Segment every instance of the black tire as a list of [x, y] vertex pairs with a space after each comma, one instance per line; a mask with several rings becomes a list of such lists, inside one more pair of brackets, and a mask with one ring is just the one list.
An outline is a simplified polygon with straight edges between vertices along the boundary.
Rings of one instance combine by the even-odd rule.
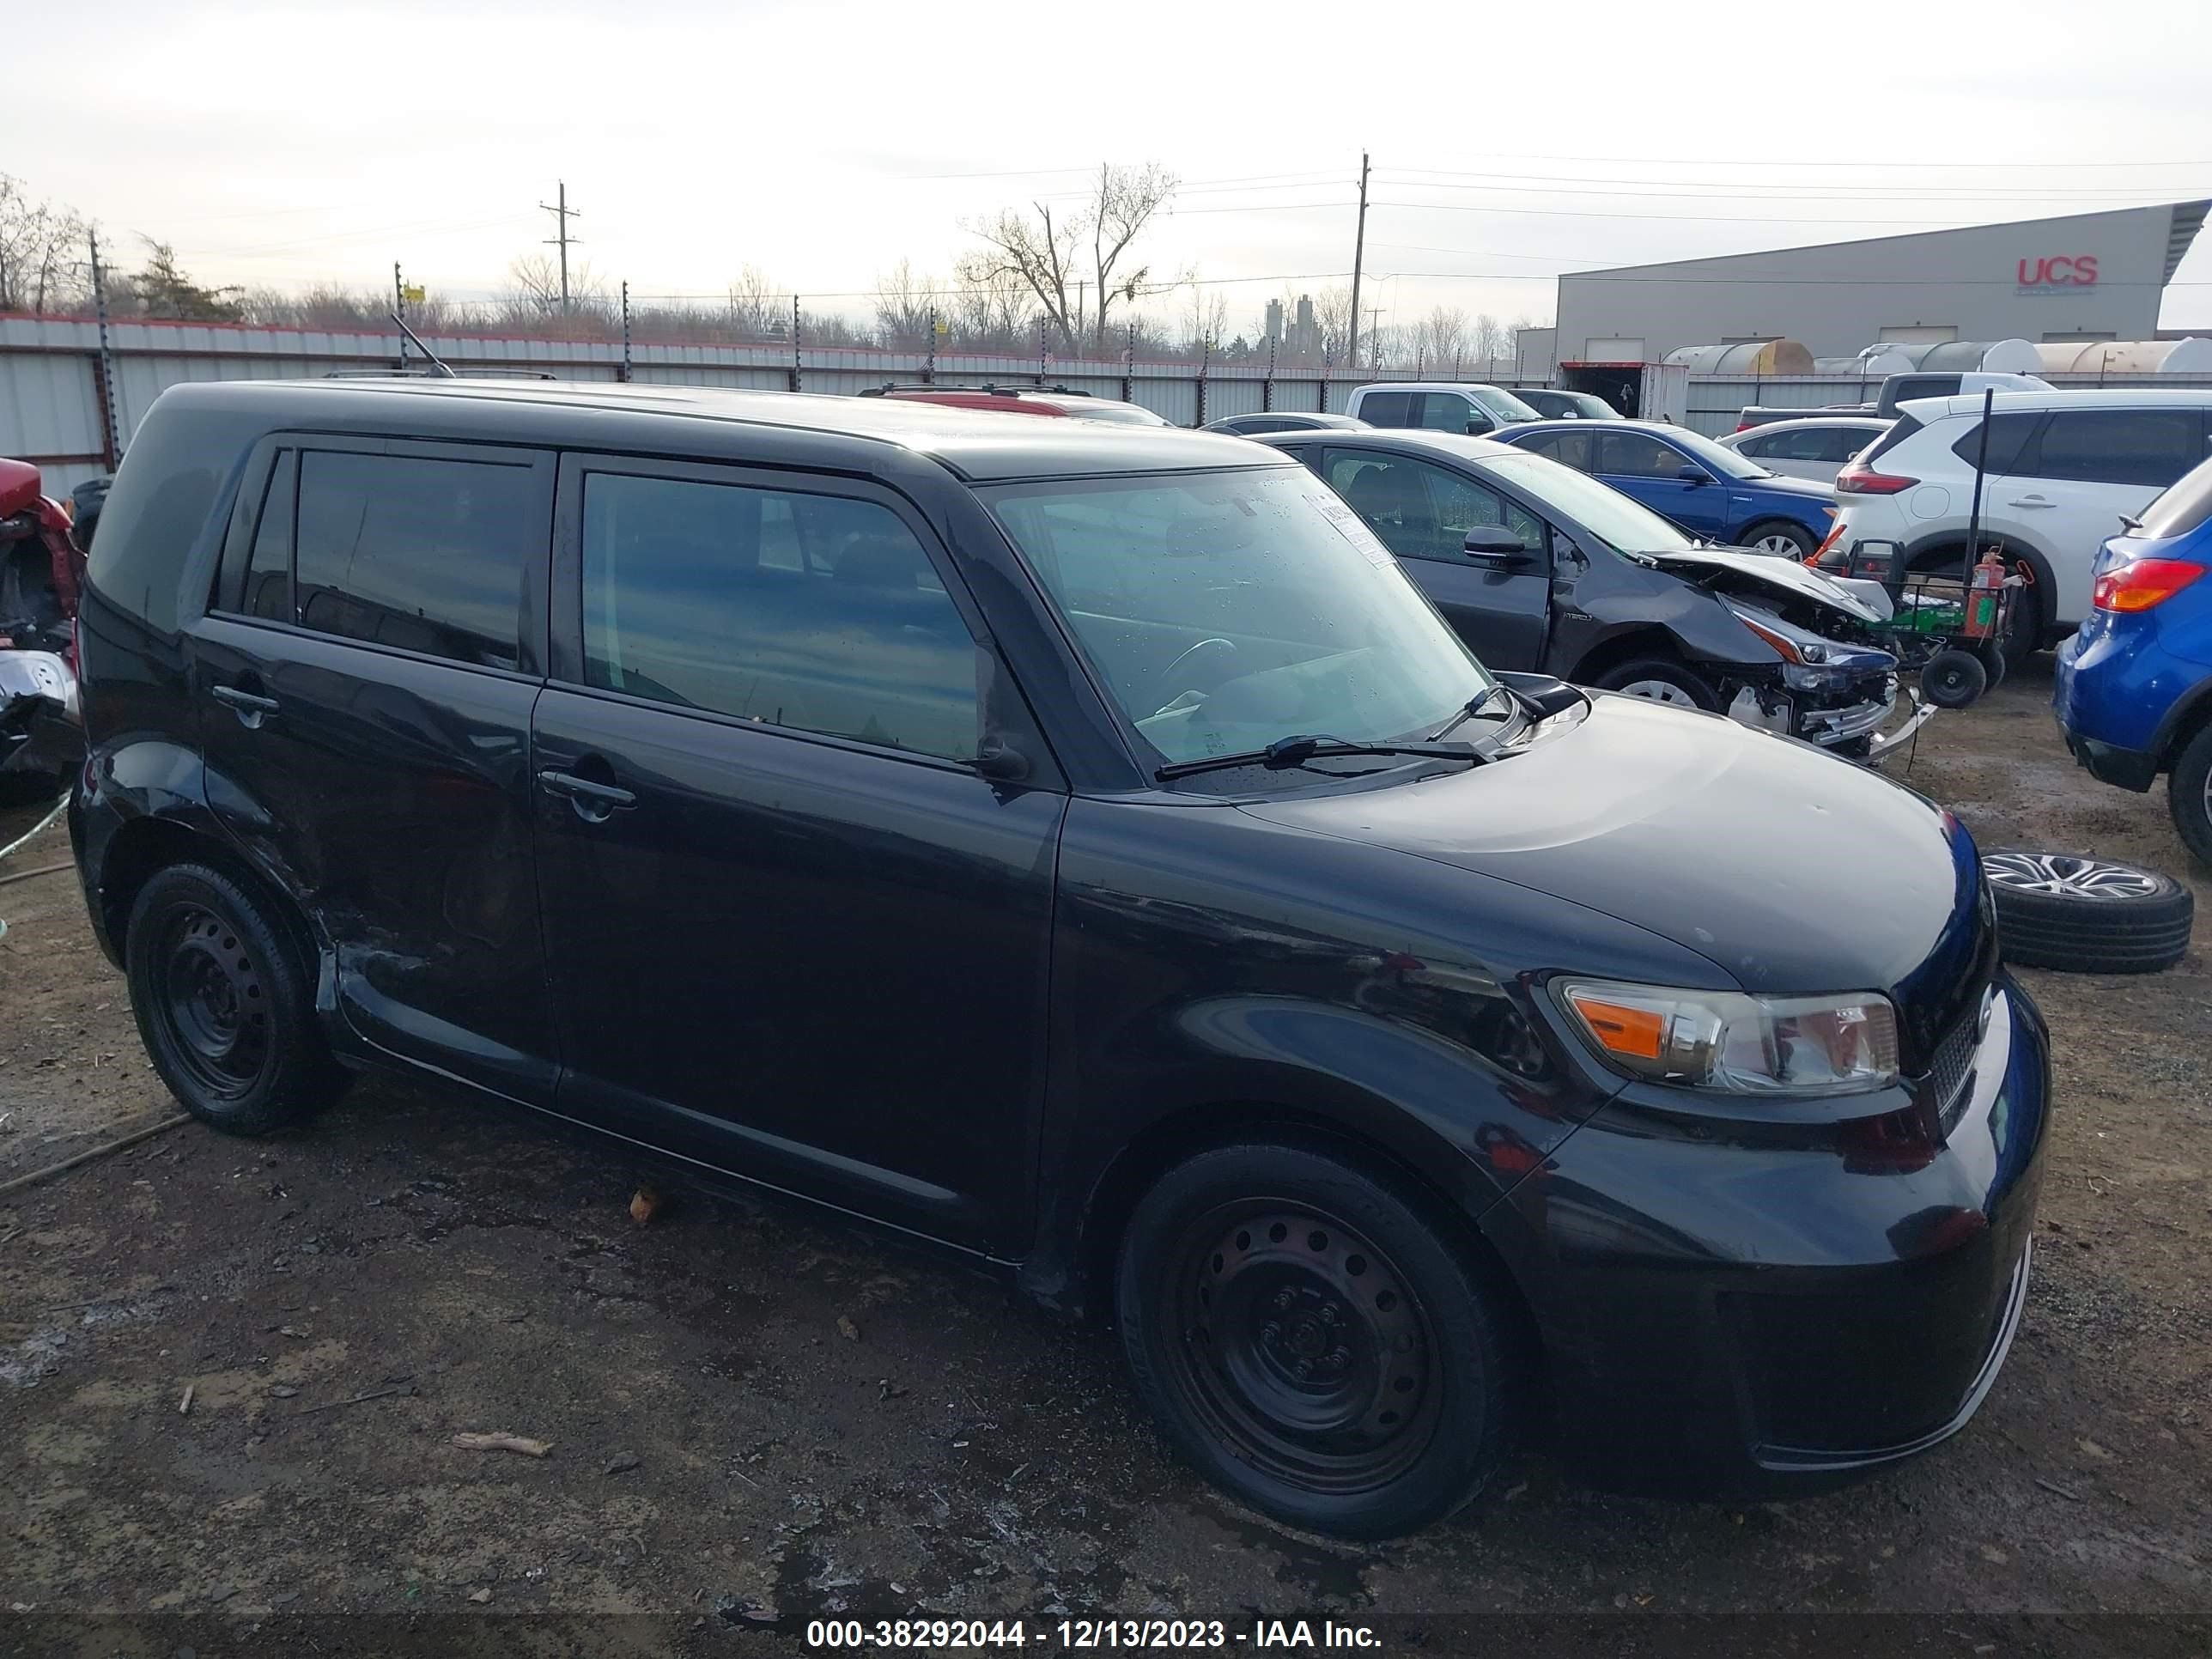
[[1941, 709], [1964, 708], [1975, 702], [1986, 691], [1990, 677], [1982, 659], [1972, 653], [1957, 647], [1936, 653], [1922, 668], [1920, 678], [1921, 690], [1927, 701]]
[[2169, 810], [2179, 836], [2195, 859], [2208, 868], [2212, 868], [2212, 724], [2209, 724], [2180, 750], [2168, 778]]
[[1975, 654], [1983, 667], [1985, 677], [1984, 694], [2002, 684], [2009, 671], [2011, 660], [2003, 644], [1992, 642], [1978, 647]]
[[135, 1015], [148, 1054], [163, 1082], [192, 1115], [226, 1133], [253, 1136], [300, 1121], [337, 1098], [348, 1080], [316, 1030], [306, 966], [261, 903], [226, 875], [204, 866], [186, 864], [162, 869], [148, 880], [132, 905], [125, 932], [125, 969]]
[[2000, 849], [1984, 855], [1984, 872], [1996, 906], [2000, 950], [2005, 959], [2016, 964], [2087, 973], [2123, 974], [2157, 972], [2177, 963], [2188, 949], [2193, 919], [2193, 896], [2189, 889], [2163, 873], [2112, 860], [2070, 856], [2024, 849]]
[[1518, 1352], [1497, 1291], [1428, 1218], [1424, 1204], [1389, 1182], [1324, 1153], [1274, 1144], [1246, 1144], [1202, 1152], [1166, 1173], [1137, 1206], [1122, 1244], [1115, 1289], [1119, 1324], [1136, 1388], [1178, 1451], [1211, 1480], [1254, 1508], [1295, 1527], [1348, 1538], [1379, 1539], [1405, 1533], [1458, 1510], [1476, 1496], [1505, 1457], [1516, 1412]]
[[1795, 550], [1785, 555], [1779, 547], [1769, 550], [1778, 556], [1791, 557], [1801, 562], [1813, 555], [1818, 544], [1811, 532], [1803, 526], [1787, 520], [1770, 520], [1758, 522], [1747, 528], [1741, 538], [1741, 545], [1757, 550], [1757, 544], [1764, 538], [1773, 538], [1788, 542]]
[[2013, 591], [2011, 614], [2008, 631], [1990, 656], [2002, 655], [2009, 666], [2018, 667], [2042, 647], [2045, 618], [2040, 586], [2033, 584]]
[[[1688, 703], [1708, 712], [1720, 712], [1721, 705], [1717, 691], [1702, 675], [1677, 659], [1656, 657], [1632, 660], [1607, 670], [1594, 682], [1601, 689], [1621, 690], [1640, 684], [1657, 684], [1674, 686]], [[1656, 700], [1674, 702], [1674, 697]]]

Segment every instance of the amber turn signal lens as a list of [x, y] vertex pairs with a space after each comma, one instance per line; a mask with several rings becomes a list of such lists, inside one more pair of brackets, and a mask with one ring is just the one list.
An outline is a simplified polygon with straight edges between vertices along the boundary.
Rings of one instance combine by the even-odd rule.
[[1662, 1055], [1666, 1018], [1657, 1011], [1605, 1000], [1578, 989], [1569, 992], [1569, 999], [1591, 1033], [1608, 1052], [1655, 1060]]

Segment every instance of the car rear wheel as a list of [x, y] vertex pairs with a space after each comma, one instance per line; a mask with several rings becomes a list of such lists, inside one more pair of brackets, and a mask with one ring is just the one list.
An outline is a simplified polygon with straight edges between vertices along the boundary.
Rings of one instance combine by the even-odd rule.
[[1721, 707], [1718, 694], [1705, 678], [1680, 661], [1663, 658], [1638, 659], [1619, 665], [1599, 676], [1594, 683], [1601, 688], [1656, 701], [1717, 713]]
[[2193, 922], [2193, 896], [2185, 886], [2159, 872], [2112, 860], [2018, 849], [2002, 849], [1984, 854], [1982, 868], [1997, 910], [1999, 945], [2003, 957], [2013, 963], [2086, 973], [2151, 973], [2170, 967], [2186, 952]]
[[2169, 809], [2178, 833], [2197, 861], [2212, 869], [2212, 724], [2209, 724], [2181, 751], [2168, 778]]
[[187, 1110], [214, 1127], [233, 1133], [259, 1134], [307, 1116], [342, 1094], [349, 1075], [334, 1062], [313, 1024], [307, 976], [262, 905], [228, 877], [205, 866], [181, 865], [162, 870], [149, 879], [132, 906], [125, 933], [125, 963], [132, 1005], [144, 1045], [158, 1074]]
[[1125, 1236], [1117, 1281], [1118, 1323], [1138, 1389], [1178, 1450], [1206, 1477], [1251, 1506], [1296, 1527], [1357, 1539], [1395, 1536], [1456, 1510], [1478, 1493], [1504, 1457], [1513, 1413], [1510, 1337], [1493, 1291], [1396, 1185], [1317, 1151], [1262, 1143], [1201, 1152], [1164, 1175], [1139, 1205]]
[[1805, 527], [1786, 520], [1768, 520], [1753, 526], [1746, 532], [1742, 545], [1753, 551], [1788, 557], [1801, 562], [1811, 556], [1816, 548], [1816, 540]]

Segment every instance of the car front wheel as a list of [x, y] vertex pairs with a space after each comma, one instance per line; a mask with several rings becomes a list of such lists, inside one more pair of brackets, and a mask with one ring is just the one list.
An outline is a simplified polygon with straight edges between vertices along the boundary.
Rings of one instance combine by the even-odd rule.
[[1320, 1152], [1278, 1145], [1240, 1145], [1201, 1153], [1167, 1173], [1139, 1203], [1124, 1237], [1115, 1297], [1125, 1350], [1139, 1392], [1181, 1453], [1209, 1479], [1254, 1508], [1299, 1528], [1357, 1539], [1394, 1536], [1451, 1513], [1473, 1499], [1504, 1459], [1513, 1413], [1509, 1336], [1494, 1292], [1397, 1186]]
[[1802, 561], [1811, 556], [1817, 544], [1814, 537], [1802, 526], [1786, 520], [1770, 520], [1753, 526], [1745, 534], [1743, 544], [1751, 550]]

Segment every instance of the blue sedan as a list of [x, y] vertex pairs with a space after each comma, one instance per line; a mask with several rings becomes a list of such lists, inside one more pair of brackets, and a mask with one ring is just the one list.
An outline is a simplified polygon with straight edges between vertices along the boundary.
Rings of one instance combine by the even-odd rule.
[[1601, 423], [1526, 422], [1502, 428], [1490, 435], [1590, 474], [1709, 542], [1801, 559], [1809, 557], [1829, 535], [1834, 518], [1834, 493], [1825, 485], [1779, 476], [1686, 428], [1657, 422], [1618, 421]]
[[2203, 580], [2212, 570], [2212, 460], [2207, 460], [2170, 488], [2102, 548], [2094, 566], [2094, 610], [2058, 653], [2053, 694], [2057, 715], [2075, 757], [2100, 780], [2146, 792], [2161, 772], [2168, 775], [2169, 808], [2179, 834], [2197, 860], [2212, 868], [2212, 580]]

